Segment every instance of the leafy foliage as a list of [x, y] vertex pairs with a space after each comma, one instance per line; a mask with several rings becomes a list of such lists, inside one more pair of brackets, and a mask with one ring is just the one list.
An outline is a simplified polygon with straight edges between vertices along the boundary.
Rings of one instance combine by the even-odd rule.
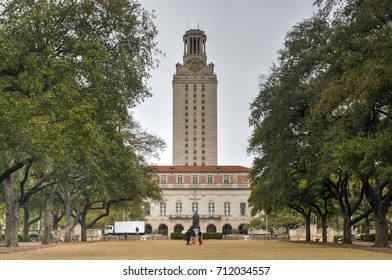
[[[0, 14], [0, 130], [0, 182], [10, 182], [12, 174], [18, 173], [28, 178], [15, 195], [10, 186], [19, 182], [11, 182], [5, 190], [7, 197], [17, 195], [18, 207], [50, 183], [73, 185], [83, 191], [89, 191], [109, 201], [116, 201], [120, 198], [138, 201], [148, 197], [159, 198], [159, 190], [149, 177], [145, 166], [147, 157], [164, 147], [162, 139], [143, 132], [130, 113], [131, 109], [151, 95], [146, 85], [150, 69], [156, 66], [152, 53], [157, 52], [155, 38], [157, 31], [151, 20], [153, 16], [134, 1], [126, 0], [105, 1], [101, 0], [65, 1], [31, 0], [15, 0], [1, 3]], [[16, 222], [7, 221], [9, 227]], [[34, 188], [38, 181], [40, 186]]]
[[385, 216], [392, 201], [391, 171], [392, 157], [391, 111], [392, 57], [392, 5], [390, 1], [358, 0], [318, 0], [319, 12], [311, 18], [296, 25], [287, 35], [283, 49], [279, 53], [278, 64], [273, 66], [269, 75], [261, 82], [259, 94], [251, 105], [250, 125], [254, 127], [248, 150], [256, 155], [252, 176], [253, 182], [250, 200], [254, 213], [263, 210], [269, 212], [290, 206], [294, 209], [298, 206], [314, 209], [325, 203], [320, 198], [333, 199], [338, 202], [341, 212], [345, 217], [345, 242], [351, 243], [349, 230], [352, 224], [369, 214], [369, 212], [357, 213], [365, 195], [376, 216], [377, 237], [376, 246], [387, 246]]

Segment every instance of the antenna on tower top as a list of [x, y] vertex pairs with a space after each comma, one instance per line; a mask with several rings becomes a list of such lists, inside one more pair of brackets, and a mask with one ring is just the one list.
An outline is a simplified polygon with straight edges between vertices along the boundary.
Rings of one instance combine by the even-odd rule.
[[199, 21], [198, 24], [198, 29], [200, 29], [199, 26]]
[[189, 19], [187, 19], [187, 30], [189, 30]]

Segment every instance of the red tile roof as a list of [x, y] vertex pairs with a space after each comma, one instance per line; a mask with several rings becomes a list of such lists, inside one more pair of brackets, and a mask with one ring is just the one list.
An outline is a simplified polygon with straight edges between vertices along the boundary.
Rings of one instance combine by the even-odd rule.
[[248, 173], [252, 170], [251, 169], [246, 167], [240, 166], [156, 166], [152, 167], [153, 171], [159, 173], [216, 173], [218, 172], [223, 173]]

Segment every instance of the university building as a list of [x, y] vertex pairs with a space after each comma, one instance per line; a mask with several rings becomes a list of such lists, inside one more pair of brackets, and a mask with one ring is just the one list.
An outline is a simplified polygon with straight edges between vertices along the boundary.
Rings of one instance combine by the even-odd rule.
[[198, 212], [200, 219], [201, 232], [245, 233], [244, 225], [250, 221], [250, 211], [247, 201], [250, 193], [249, 184], [249, 177], [250, 169], [242, 166], [217, 166], [217, 77], [212, 63], [207, 64], [206, 45], [207, 37], [203, 31], [198, 29], [187, 30], [183, 38], [184, 50], [182, 63], [176, 63], [176, 71], [173, 77], [173, 166], [156, 166], [154, 173], [155, 178], [161, 189], [163, 198], [161, 202], [146, 202], [146, 232], [168, 235], [172, 232], [181, 232], [188, 229], [192, 224], [193, 213]]

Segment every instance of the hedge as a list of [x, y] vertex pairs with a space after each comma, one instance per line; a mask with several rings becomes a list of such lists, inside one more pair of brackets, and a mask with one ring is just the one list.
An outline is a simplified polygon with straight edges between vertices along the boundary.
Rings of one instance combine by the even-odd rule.
[[31, 242], [32, 240], [30, 235], [18, 235], [18, 241], [21, 242]]
[[184, 240], [186, 239], [186, 235], [182, 233], [173, 232], [172, 234], [171, 232], [171, 239], [174, 240]]
[[[206, 232], [204, 233], [203, 234], [203, 239], [222, 239], [223, 235], [222, 233], [210, 232]], [[174, 232], [172, 233], [171, 234], [171, 239], [174, 240], [185, 240], [186, 238], [186, 234], [182, 233], [178, 233]]]

